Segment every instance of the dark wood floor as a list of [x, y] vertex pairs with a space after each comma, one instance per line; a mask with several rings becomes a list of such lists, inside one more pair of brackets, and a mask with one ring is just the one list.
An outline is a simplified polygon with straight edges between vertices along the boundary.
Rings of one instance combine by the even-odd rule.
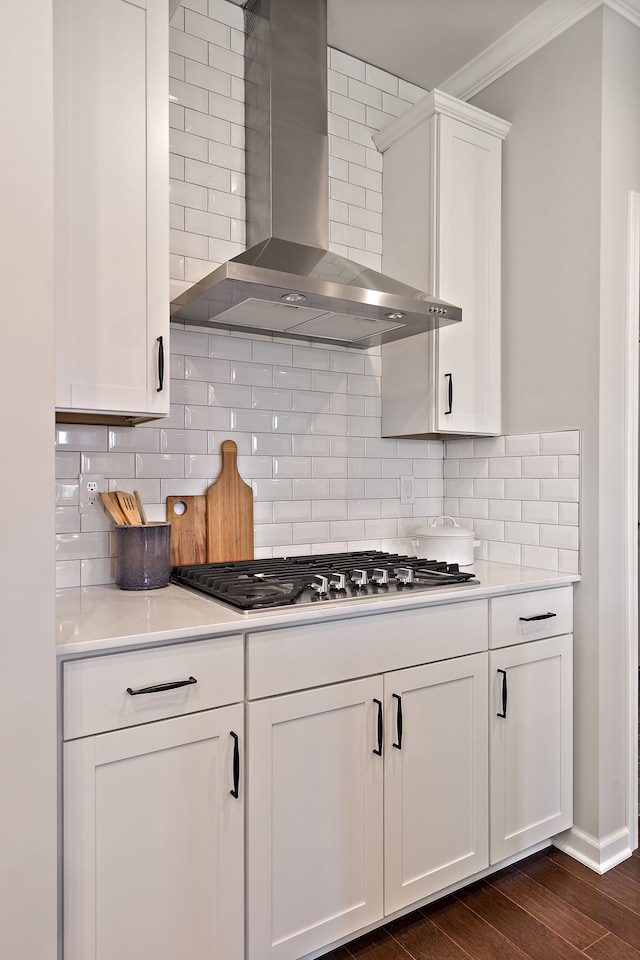
[[324, 960], [472, 960], [576, 960], [587, 957], [593, 960], [640, 960], [640, 858], [637, 853], [601, 877], [555, 848], [548, 848], [492, 876], [328, 954]]

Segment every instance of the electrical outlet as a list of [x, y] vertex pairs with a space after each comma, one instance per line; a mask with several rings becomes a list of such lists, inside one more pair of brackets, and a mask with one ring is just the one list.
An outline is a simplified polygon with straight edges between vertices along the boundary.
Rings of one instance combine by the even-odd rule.
[[414, 477], [411, 475], [405, 475], [400, 477], [400, 498], [401, 504], [412, 504], [415, 502], [414, 489]]
[[99, 494], [101, 490], [106, 490], [105, 479], [102, 475], [85, 474], [79, 476], [79, 510], [80, 514], [96, 513], [102, 510], [102, 507]]

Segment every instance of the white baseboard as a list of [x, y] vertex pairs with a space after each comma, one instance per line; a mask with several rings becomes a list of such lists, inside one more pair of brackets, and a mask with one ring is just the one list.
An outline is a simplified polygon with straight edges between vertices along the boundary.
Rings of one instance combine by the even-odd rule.
[[553, 845], [583, 864], [598, 873], [603, 874], [632, 855], [631, 839], [628, 829], [624, 827], [599, 840], [576, 827], [572, 827], [552, 840]]

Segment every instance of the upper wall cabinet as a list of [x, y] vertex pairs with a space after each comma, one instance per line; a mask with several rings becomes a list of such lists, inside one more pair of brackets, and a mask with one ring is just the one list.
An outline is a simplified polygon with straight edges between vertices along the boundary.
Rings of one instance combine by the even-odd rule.
[[462, 308], [462, 323], [382, 346], [382, 436], [493, 435], [501, 431], [500, 316], [501, 232], [501, 150], [510, 124], [435, 89], [374, 137], [379, 150], [384, 152], [383, 195], [383, 272]]
[[54, 7], [54, 101], [56, 405], [58, 419], [136, 421], [164, 416], [169, 412], [168, 379], [169, 292], [168, 269], [168, 6], [158, 0], [56, 0]]

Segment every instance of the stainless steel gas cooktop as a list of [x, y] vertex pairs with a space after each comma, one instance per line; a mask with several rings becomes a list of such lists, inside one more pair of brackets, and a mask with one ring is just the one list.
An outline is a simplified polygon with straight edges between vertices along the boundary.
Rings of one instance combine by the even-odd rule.
[[292, 604], [315, 604], [330, 601], [356, 600], [368, 597], [385, 598], [467, 583], [478, 584], [472, 571], [460, 571], [458, 565], [372, 550], [332, 554], [179, 566], [172, 568], [172, 582], [191, 588], [214, 599], [244, 611], [256, 610]]

